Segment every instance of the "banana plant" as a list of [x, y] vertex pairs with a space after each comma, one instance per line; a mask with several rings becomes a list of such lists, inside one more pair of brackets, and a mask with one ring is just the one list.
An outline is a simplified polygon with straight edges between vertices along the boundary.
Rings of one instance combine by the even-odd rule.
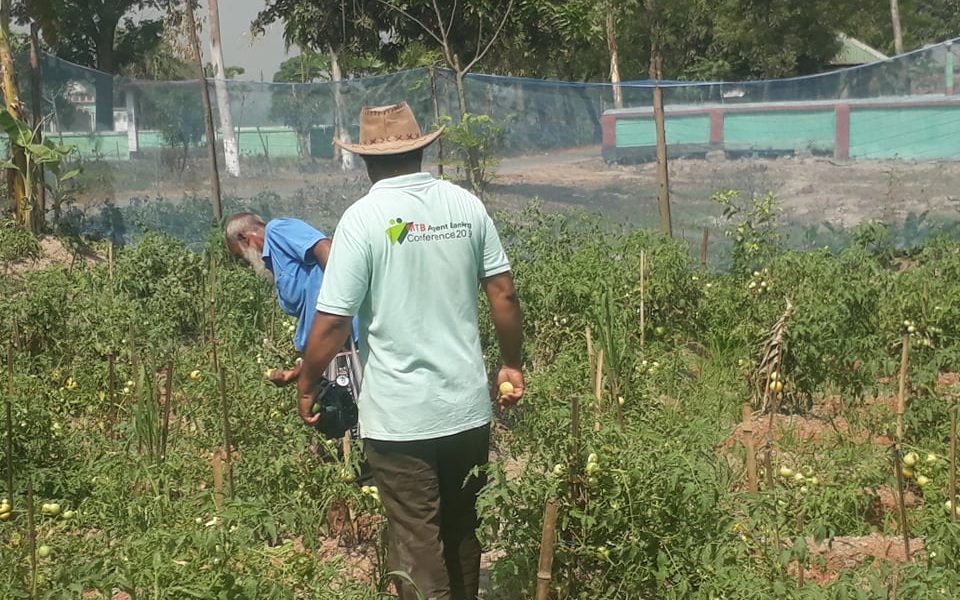
[[[41, 143], [35, 143], [35, 132], [25, 122], [11, 114], [7, 109], [3, 108], [0, 112], [0, 126], [5, 132], [11, 145], [23, 149], [26, 159], [24, 169], [9, 159], [0, 164], [1, 169], [12, 169], [23, 184], [25, 192], [21, 206], [17, 207], [17, 215], [23, 215], [23, 225], [35, 224], [33, 214], [37, 201], [37, 184], [48, 185], [44, 180], [37, 181], [38, 176], [42, 177], [42, 169], [49, 170], [55, 179], [57, 190], [65, 182], [79, 175], [81, 169], [72, 169], [62, 173], [61, 168], [75, 150], [75, 146], [68, 146], [55, 143], [48, 138]], [[43, 214], [37, 216], [37, 225], [43, 225]], [[36, 128], [42, 127], [42, 121]]]

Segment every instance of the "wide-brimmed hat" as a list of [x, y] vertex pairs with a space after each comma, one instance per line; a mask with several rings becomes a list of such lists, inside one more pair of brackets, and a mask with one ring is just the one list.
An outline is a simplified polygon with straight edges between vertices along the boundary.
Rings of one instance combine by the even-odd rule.
[[406, 102], [388, 106], [363, 108], [360, 115], [360, 139], [358, 144], [349, 144], [334, 140], [336, 145], [350, 152], [360, 155], [393, 155], [406, 153], [426, 147], [435, 141], [443, 132], [443, 126], [427, 135], [422, 132], [411, 109]]

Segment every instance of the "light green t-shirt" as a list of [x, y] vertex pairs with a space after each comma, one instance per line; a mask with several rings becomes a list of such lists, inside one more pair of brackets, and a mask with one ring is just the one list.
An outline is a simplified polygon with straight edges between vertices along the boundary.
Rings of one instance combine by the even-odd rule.
[[492, 412], [478, 329], [479, 280], [511, 270], [494, 224], [480, 201], [468, 191], [423, 172], [380, 181], [363, 197], [346, 210], [337, 226], [316, 310], [342, 316], [359, 315], [363, 383], [358, 403], [361, 434], [366, 438], [393, 441], [421, 440], [451, 435], [489, 423]]

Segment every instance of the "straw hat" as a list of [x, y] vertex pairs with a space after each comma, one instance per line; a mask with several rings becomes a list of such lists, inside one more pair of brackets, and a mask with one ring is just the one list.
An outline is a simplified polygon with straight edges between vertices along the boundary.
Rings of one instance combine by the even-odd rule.
[[363, 108], [360, 115], [360, 144], [347, 144], [335, 139], [334, 143], [345, 150], [360, 155], [372, 155], [377, 156], [402, 154], [423, 148], [434, 142], [443, 132], [443, 127], [428, 134], [423, 134], [411, 109], [406, 102], [389, 106]]

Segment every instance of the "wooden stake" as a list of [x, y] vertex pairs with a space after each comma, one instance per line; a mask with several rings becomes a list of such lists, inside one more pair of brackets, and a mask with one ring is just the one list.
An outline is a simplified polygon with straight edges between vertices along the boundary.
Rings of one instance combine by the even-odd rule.
[[764, 465], [766, 485], [768, 489], [772, 490], [774, 486], [774, 479], [772, 465], [772, 440], [768, 432], [766, 443], [765, 441]]
[[12, 407], [14, 391], [14, 379], [13, 348], [12, 344], [8, 344], [7, 351], [8, 380], [7, 393], [5, 400], [6, 434], [6, 475], [7, 493], [8, 499], [12, 509], [15, 503], [14, 498], [13, 443], [13, 426]]
[[234, 478], [232, 468], [232, 435], [231, 430], [229, 401], [227, 396], [225, 374], [218, 357], [216, 298], [216, 255], [212, 253], [210, 259], [210, 340], [212, 364], [217, 377], [218, 389], [220, 398], [222, 418], [222, 432], [228, 484], [231, 500], [235, 494]]
[[211, 200], [215, 221], [219, 224], [222, 220], [222, 212], [221, 193], [216, 148], [216, 135], [214, 127], [208, 83], [205, 73], [203, 61], [194, 13], [196, 0], [187, 0], [184, 9], [184, 15], [188, 26], [193, 55], [198, 71], [199, 80], [201, 88], [201, 97], [205, 129], [206, 142], [210, 167]]
[[588, 361], [591, 380], [591, 386], [595, 388], [595, 359], [592, 336], [592, 332], [590, 326], [586, 326], [585, 330], [585, 334], [587, 346]]
[[[665, 117], [663, 93], [663, 88], [658, 85], [653, 90], [653, 100], [654, 116], [657, 140], [657, 151], [658, 204], [660, 216], [661, 232], [666, 235], [672, 237], [672, 224], [669, 185], [669, 174], [667, 148], [665, 129]], [[662, 75], [662, 58], [660, 54], [659, 43], [655, 42], [651, 66], [655, 80], [659, 80]]]
[[223, 464], [220, 450], [215, 450], [211, 458], [211, 464], [213, 472], [214, 492], [214, 500], [217, 511], [222, 510], [224, 497], [223, 490]]
[[704, 226], [703, 231], [701, 247], [701, 269], [706, 271], [708, 260], [709, 228]]
[[[431, 85], [431, 92], [433, 109], [435, 122], [439, 124], [440, 118], [440, 112], [437, 92], [436, 67], [430, 67], [429, 70]], [[438, 174], [441, 179], [444, 175], [444, 169], [443, 160], [444, 156], [442, 139], [437, 139], [437, 164]]]
[[640, 347], [642, 351], [645, 347], [645, 283], [646, 263], [645, 250], [641, 248], [640, 255], [640, 339]]
[[30, 560], [31, 574], [31, 593], [32, 597], [36, 598], [37, 578], [37, 562], [36, 529], [34, 515], [34, 495], [32, 479], [28, 477], [27, 482], [26, 498], [27, 504], [27, 533], [28, 551]]
[[[804, 583], [804, 574], [805, 565], [803, 561], [799, 558], [797, 559], [798, 573], [798, 587], [803, 587]], [[798, 515], [798, 519], [797, 528], [799, 532], [803, 532], [804, 522], [804, 514], [802, 509]]]
[[537, 575], [536, 600], [547, 600], [549, 596], [556, 539], [557, 503], [553, 500], [548, 500], [545, 507], [540, 550], [539, 563]]
[[902, 472], [901, 449], [898, 443], [893, 449], [893, 464], [897, 481], [897, 496], [900, 524], [903, 537], [905, 556], [907, 562], [911, 560], [909, 532], [904, 494], [905, 494], [904, 478]]
[[[350, 430], [348, 429], [342, 438], [343, 458], [344, 469], [353, 474], [353, 470], [351, 465], [352, 447], [352, 435]], [[353, 537], [354, 543], [359, 543], [359, 530], [357, 521], [352, 507], [348, 501], [346, 504], [351, 530]]]
[[108, 279], [113, 281], [113, 270], [114, 272], [113, 263], [114, 263], [113, 256], [113, 246], [114, 246], [112, 237], [111, 236], [108, 246], [107, 250], [108, 268]]
[[112, 434], [114, 424], [117, 418], [118, 408], [116, 402], [116, 383], [115, 366], [116, 358], [112, 351], [108, 355], [108, 391], [107, 398], [109, 405], [107, 416], [107, 423], [108, 433]]
[[953, 510], [951, 510], [951, 521], [956, 522], [957, 518], [957, 451], [957, 406], [954, 401], [950, 409], [950, 446], [949, 450], [950, 454], [949, 460], [950, 464], [949, 489], [949, 497]]
[[747, 474], [749, 492], [754, 494], [758, 492], [758, 480], [756, 460], [756, 451], [752, 435], [753, 431], [752, 422], [752, 411], [750, 402], [745, 402], [742, 406], [742, 429], [744, 436], [744, 443], [746, 458], [745, 462]]
[[584, 491], [582, 474], [580, 470], [580, 465], [582, 449], [582, 436], [580, 422], [580, 406], [578, 394], [572, 394], [571, 399], [571, 437], [572, 441], [570, 455], [568, 458], [568, 470], [573, 496], [576, 500], [578, 506], [582, 507], [585, 503]]
[[160, 448], [160, 458], [161, 462], [165, 460], [169, 431], [170, 415], [172, 410], [173, 398], [173, 385], [174, 365], [173, 361], [168, 361], [166, 365], [165, 372], [166, 373], [164, 391], [165, 397], [162, 420], [163, 418]]
[[909, 359], [910, 339], [908, 333], [904, 333], [901, 338], [902, 348], [901, 361], [899, 377], [899, 388], [897, 408], [896, 439], [898, 450], [903, 438], [903, 424], [907, 390], [908, 365]]
[[600, 406], [602, 394], [604, 359], [604, 353], [603, 349], [600, 349], [597, 356], [597, 363], [596, 374], [594, 379], [595, 411], [595, 416], [594, 431], [600, 431]]

